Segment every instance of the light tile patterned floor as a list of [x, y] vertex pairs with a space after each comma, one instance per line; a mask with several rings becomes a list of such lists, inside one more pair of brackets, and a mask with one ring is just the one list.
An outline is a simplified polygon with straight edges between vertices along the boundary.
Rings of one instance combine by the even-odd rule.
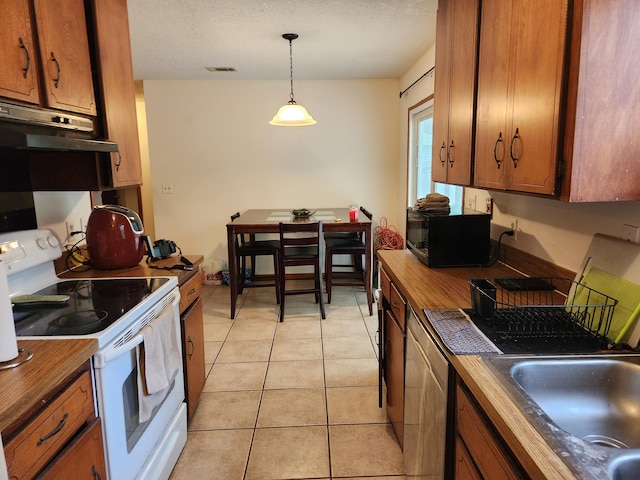
[[369, 317], [364, 291], [349, 287], [334, 287], [331, 305], [326, 305], [327, 319], [322, 321], [312, 295], [288, 297], [284, 322], [278, 322], [278, 309], [273, 288], [246, 289], [239, 299], [239, 309], [235, 320], [229, 320], [229, 288], [205, 286], [203, 290], [204, 308], [205, 351], [208, 376], [199, 405], [189, 427], [187, 444], [169, 480], [204, 479], [227, 480], [361, 479], [374, 480], [401, 480], [405, 478], [401, 451], [384, 409], [378, 408], [376, 331], [377, 313]]

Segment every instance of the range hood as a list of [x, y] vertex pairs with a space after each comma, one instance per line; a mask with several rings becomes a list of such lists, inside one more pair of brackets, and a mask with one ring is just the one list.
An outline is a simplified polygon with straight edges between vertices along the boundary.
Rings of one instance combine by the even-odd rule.
[[0, 149], [22, 150], [55, 151], [113, 152], [118, 152], [117, 143], [96, 138], [92, 121], [84, 117], [53, 111], [13, 105], [0, 102]]

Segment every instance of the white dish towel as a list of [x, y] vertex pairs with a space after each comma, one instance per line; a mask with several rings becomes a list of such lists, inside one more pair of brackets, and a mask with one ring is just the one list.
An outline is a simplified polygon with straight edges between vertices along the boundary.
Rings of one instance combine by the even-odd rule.
[[152, 417], [154, 408], [162, 403], [177, 373], [182, 360], [180, 347], [178, 341], [176, 327], [178, 320], [173, 306], [168, 306], [154, 319], [141, 330], [144, 339], [139, 349], [138, 366], [139, 424], [147, 421]]

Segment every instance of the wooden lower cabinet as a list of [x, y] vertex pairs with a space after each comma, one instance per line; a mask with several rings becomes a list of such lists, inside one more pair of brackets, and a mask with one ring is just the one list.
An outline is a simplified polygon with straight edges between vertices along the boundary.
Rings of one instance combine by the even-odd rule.
[[185, 386], [185, 391], [187, 406], [187, 416], [189, 420], [193, 417], [205, 382], [204, 336], [203, 331], [203, 320], [202, 299], [198, 298], [181, 316], [181, 321], [183, 344], [183, 355]]
[[93, 389], [89, 361], [81, 369], [69, 377], [51, 392], [43, 395], [40, 409], [3, 431], [4, 450], [9, 478], [19, 480], [37, 478], [58, 479], [91, 479], [106, 478], [102, 433], [100, 419], [95, 416]]
[[103, 441], [101, 421], [98, 417], [91, 423], [89, 427], [76, 438], [72, 442], [45, 470], [38, 478], [42, 480], [64, 480], [81, 479], [106, 480], [106, 468], [103, 451]]
[[387, 389], [387, 412], [392, 424], [401, 447], [403, 445], [404, 423], [404, 334], [389, 311], [385, 311], [385, 360], [386, 364], [385, 373], [385, 378]]
[[455, 480], [472, 479], [501, 480], [523, 480], [529, 478], [519, 465], [502, 440], [466, 389], [459, 383], [456, 388], [456, 400], [455, 419], [456, 429]]
[[455, 478], [458, 480], [483, 480], [479, 472], [478, 472], [466, 447], [460, 437], [456, 437], [455, 450]]
[[405, 366], [405, 333], [406, 301], [401, 291], [394, 284], [386, 271], [380, 267], [380, 286], [382, 295], [379, 300], [382, 304], [382, 340], [383, 344], [382, 361], [385, 382], [387, 390], [386, 397], [386, 409], [400, 445], [402, 448], [404, 439], [404, 390], [405, 384], [404, 380]]
[[202, 282], [201, 277], [195, 271], [189, 278], [179, 280], [180, 296], [179, 308], [181, 320], [182, 347], [183, 355], [184, 382], [188, 422], [193, 417], [205, 382], [204, 347], [203, 318], [203, 311], [201, 295]]

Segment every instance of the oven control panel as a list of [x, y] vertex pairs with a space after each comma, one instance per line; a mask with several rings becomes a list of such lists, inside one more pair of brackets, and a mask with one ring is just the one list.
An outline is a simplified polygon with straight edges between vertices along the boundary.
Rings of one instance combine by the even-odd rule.
[[36, 266], [50, 262], [60, 257], [62, 252], [58, 238], [50, 231], [45, 229], [39, 230], [30, 230], [0, 234], [0, 259], [5, 263], [7, 272], [10, 275], [27, 269]]

